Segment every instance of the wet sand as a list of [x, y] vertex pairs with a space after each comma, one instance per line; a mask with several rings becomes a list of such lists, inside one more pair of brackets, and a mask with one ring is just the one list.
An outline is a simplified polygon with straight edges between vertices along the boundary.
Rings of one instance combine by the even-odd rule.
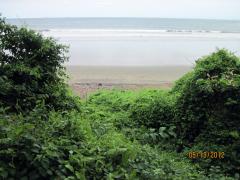
[[148, 66], [144, 67], [128, 66], [82, 66], [67, 66], [67, 71], [69, 75], [69, 84], [72, 88], [75, 94], [83, 98], [87, 97], [91, 93], [100, 89], [124, 89], [135, 90], [147, 88], [156, 89], [160, 88], [165, 89], [171, 88], [175, 81], [183, 75], [191, 70], [193, 68], [190, 66], [154, 66], [156, 67]]

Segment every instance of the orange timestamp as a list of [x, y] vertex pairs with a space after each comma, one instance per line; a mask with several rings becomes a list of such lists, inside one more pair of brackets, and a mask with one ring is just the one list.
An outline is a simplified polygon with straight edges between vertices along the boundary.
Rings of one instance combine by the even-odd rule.
[[191, 159], [195, 159], [199, 158], [206, 159], [224, 159], [224, 152], [213, 152], [201, 151], [203, 152], [199, 151], [199, 152], [192, 151], [187, 153], [187, 157]]

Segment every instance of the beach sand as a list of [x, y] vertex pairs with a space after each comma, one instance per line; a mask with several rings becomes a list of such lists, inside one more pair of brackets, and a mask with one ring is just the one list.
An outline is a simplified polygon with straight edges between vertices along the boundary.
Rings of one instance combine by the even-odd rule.
[[70, 86], [73, 90], [75, 94], [80, 96], [82, 98], [86, 98], [90, 94], [100, 89], [126, 89], [135, 90], [147, 88], [156, 89], [160, 88], [163, 89], [167, 89], [171, 88], [175, 81], [183, 75], [191, 70], [193, 68], [190, 66], [157, 66], [153, 67], [149, 66], [143, 67], [125, 66], [67, 66], [67, 72], [69, 76], [69, 80], [68, 82]]

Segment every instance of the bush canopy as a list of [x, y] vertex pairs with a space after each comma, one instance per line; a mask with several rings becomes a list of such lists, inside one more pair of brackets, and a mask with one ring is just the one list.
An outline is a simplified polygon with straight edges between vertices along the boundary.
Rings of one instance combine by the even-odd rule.
[[[67, 49], [65, 46], [56, 43], [55, 39], [49, 38], [44, 38], [39, 34], [32, 30], [29, 30], [25, 28], [18, 28], [14, 26], [6, 24], [4, 20], [0, 18], [0, 97], [0, 105], [8, 108], [13, 111], [18, 111], [25, 112], [32, 109], [40, 102], [44, 101], [45, 105], [55, 109], [70, 108], [75, 105], [69, 101], [70, 100], [67, 94], [67, 87], [64, 81], [65, 74], [63, 64], [67, 59], [66, 55]], [[64, 102], [68, 98], [68, 103]]]

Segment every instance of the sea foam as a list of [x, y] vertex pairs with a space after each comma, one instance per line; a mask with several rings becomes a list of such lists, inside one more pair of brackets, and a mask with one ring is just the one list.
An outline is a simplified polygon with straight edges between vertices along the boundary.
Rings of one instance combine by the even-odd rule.
[[167, 30], [161, 29], [163, 30], [149, 29], [40, 29], [39, 32], [46, 36], [50, 36], [58, 38], [66, 38], [70, 37], [69, 38], [73, 37], [86, 39], [87, 38], [142, 38], [160, 38], [164, 37], [183, 38], [215, 38], [219, 39], [219, 38], [223, 39], [227, 38], [228, 39], [240, 39], [240, 33], [229, 32], [227, 33], [222, 31], [218, 31], [212, 30], [214, 31], [206, 30]]

